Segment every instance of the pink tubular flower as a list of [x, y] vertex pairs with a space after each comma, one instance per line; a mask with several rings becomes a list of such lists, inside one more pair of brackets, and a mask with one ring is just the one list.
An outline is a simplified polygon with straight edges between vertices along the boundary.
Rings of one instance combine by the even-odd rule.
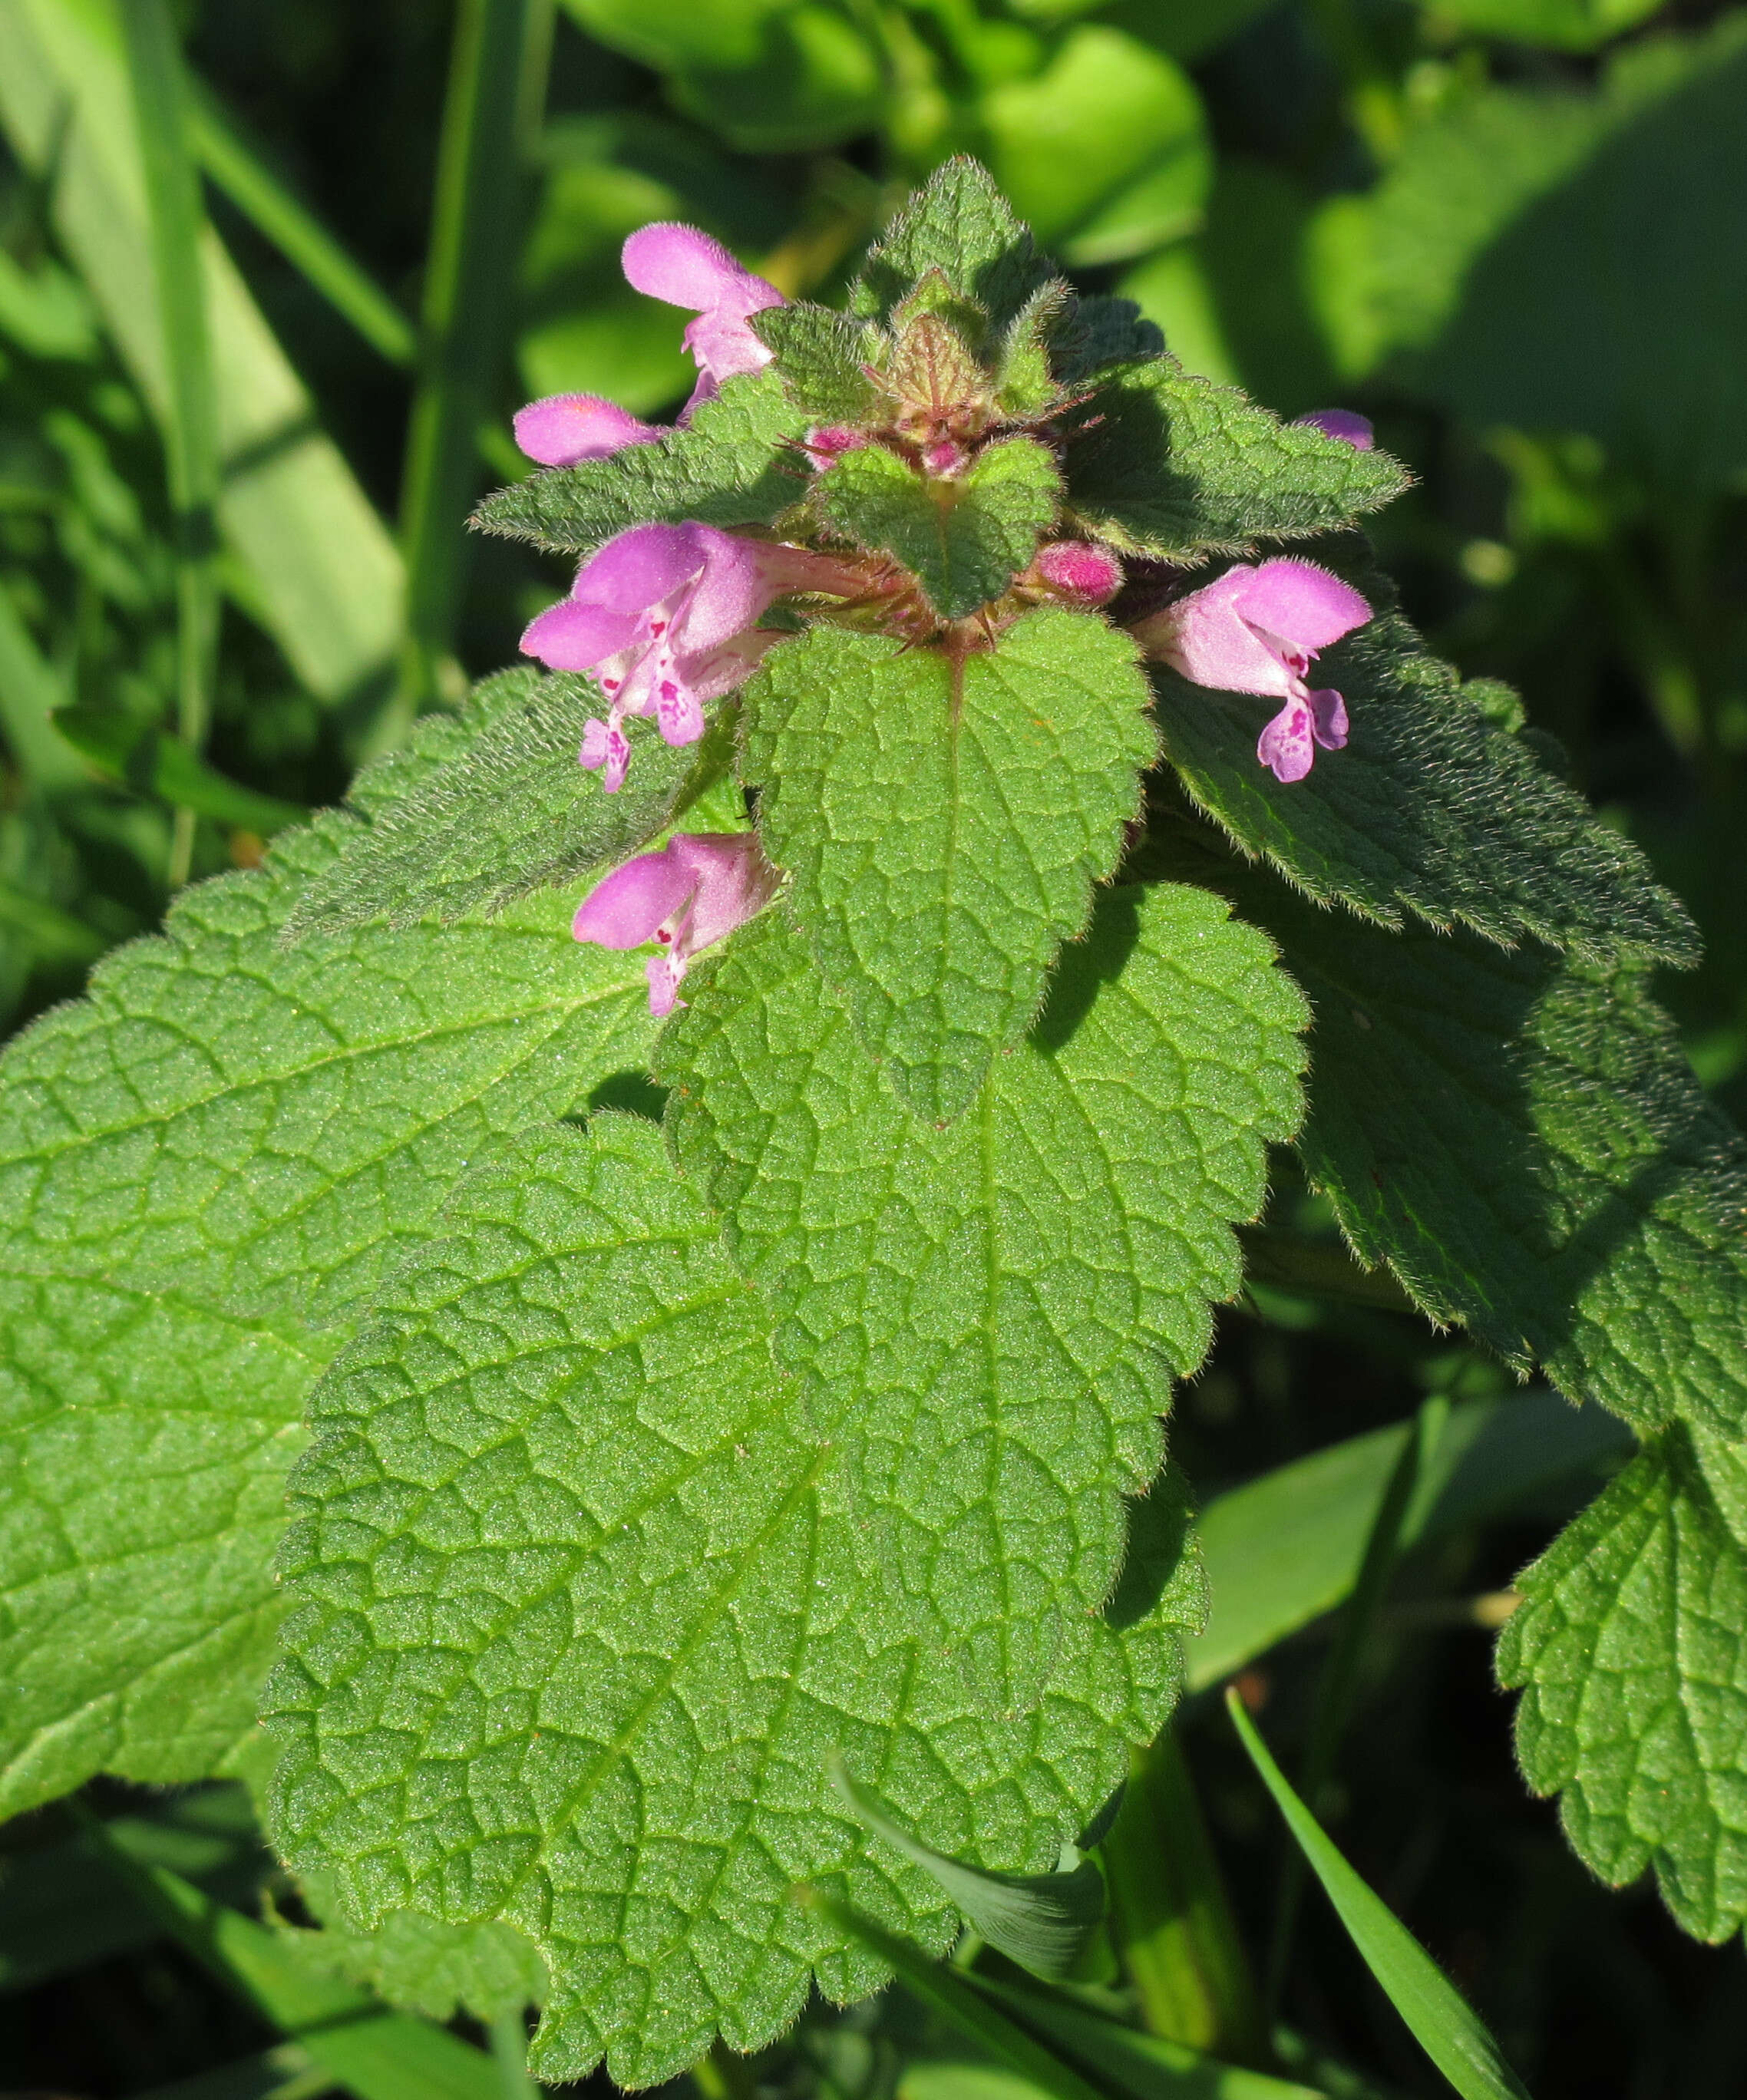
[[1328, 437], [1348, 443], [1357, 451], [1368, 452], [1374, 448], [1374, 428], [1369, 419], [1356, 412], [1338, 409], [1313, 411], [1294, 419], [1295, 426], [1314, 427]]
[[742, 684], [778, 635], [751, 631], [772, 600], [786, 590], [842, 588], [841, 565], [806, 550], [749, 540], [695, 523], [635, 526], [607, 543], [580, 569], [570, 597], [536, 617], [522, 636], [522, 649], [557, 670], [593, 672], [609, 704], [607, 719], [589, 721], [579, 757], [585, 768], [602, 770], [607, 792], [622, 786], [631, 751], [620, 725], [626, 716], [655, 716], [664, 740], [676, 745], [695, 742], [704, 732], [703, 704]]
[[532, 402], [517, 412], [513, 425], [516, 443], [524, 454], [544, 465], [565, 466], [607, 457], [629, 445], [649, 443], [667, 435], [661, 426], [646, 423], [602, 397], [574, 393], [550, 396]]
[[787, 303], [774, 285], [743, 268], [721, 244], [693, 227], [659, 223], [638, 228], [624, 242], [621, 260], [625, 276], [635, 289], [698, 315], [685, 330], [684, 342], [699, 365], [699, 380], [681, 419], [684, 422], [699, 404], [713, 397], [726, 377], [761, 371], [773, 355], [747, 324], [752, 314]]
[[[677, 421], [683, 427], [700, 404], [715, 397], [724, 378], [762, 369], [772, 355], [747, 324], [750, 315], [786, 302], [783, 294], [766, 280], [743, 269], [724, 246], [695, 227], [656, 223], [637, 230], [624, 243], [622, 260], [625, 276], [635, 289], [697, 313], [683, 337], [699, 368], [699, 378]], [[526, 405], [513, 419], [516, 443], [527, 456], [545, 466], [564, 466], [607, 457], [629, 445], [649, 443], [668, 435], [664, 426], [647, 423], [602, 397], [574, 393], [548, 396]]]
[[1236, 564], [1211, 583], [1139, 623], [1134, 631], [1147, 654], [1161, 658], [1192, 682], [1226, 691], [1282, 696], [1286, 703], [1261, 734], [1256, 756], [1284, 783], [1302, 779], [1312, 766], [1315, 745], [1337, 751], [1347, 742], [1348, 723], [1342, 695], [1334, 690], [1311, 690], [1304, 677], [1316, 653], [1372, 618], [1372, 607], [1356, 589], [1317, 564], [1285, 557], [1253, 566]]
[[646, 964], [650, 1011], [658, 1018], [673, 1011], [691, 956], [722, 938], [765, 907], [782, 880], [766, 860], [754, 833], [677, 835], [660, 851], [638, 856], [616, 869], [596, 886], [576, 911], [573, 937], [620, 951], [653, 941], [664, 950]]

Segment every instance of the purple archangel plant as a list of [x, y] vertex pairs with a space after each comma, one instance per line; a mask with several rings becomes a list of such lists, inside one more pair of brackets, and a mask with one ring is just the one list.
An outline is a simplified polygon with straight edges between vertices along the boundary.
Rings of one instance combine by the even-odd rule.
[[[1345, 411], [1290, 422], [1180, 367], [1128, 302], [1073, 291], [973, 162], [953, 161], [910, 201], [837, 311], [787, 301], [700, 233], [655, 226], [626, 245], [632, 283], [688, 311], [699, 385], [670, 429], [576, 395], [525, 408], [517, 435], [542, 470], [486, 501], [477, 522], [574, 560], [575, 587], [528, 628], [529, 655], [359, 777], [350, 807], [280, 839], [262, 869], [202, 886], [10, 1050], [0, 1158], [11, 1456], [2, 1802], [23, 1809], [106, 1771], [155, 1781], [270, 1767], [276, 1842], [358, 1935], [432, 1934], [470, 1977], [502, 1958], [543, 2005], [537, 2069], [647, 2085], [779, 2032], [814, 1985], [844, 2000], [886, 1975], [842, 1902], [938, 1951], [989, 1890], [1056, 1921], [1021, 1957], [1061, 1974], [1103, 1900], [1096, 1873], [1048, 1874], [1169, 1717], [1209, 1606], [1185, 1483], [1166, 1455], [1165, 1418], [1255, 1255], [1273, 1281], [1407, 1302], [1631, 1425], [1639, 1455], [1524, 1579], [1502, 1656], [1531, 1783], [1563, 1793], [1574, 1842], [1612, 1879], [1652, 1866], [1683, 1922], [1720, 1938], [1747, 1915], [1738, 1780], [1747, 1561], [1742, 1162], [1644, 988], [1648, 965], [1692, 961], [1692, 929], [1627, 840], [1595, 820], [1496, 684], [1462, 685], [1403, 619], [1360, 528], [1406, 478]], [[1262, 1214], [1277, 1171], [1321, 1193], [1342, 1238], [1308, 1242]], [[1681, 1714], [1651, 1743], [1634, 1715]]]

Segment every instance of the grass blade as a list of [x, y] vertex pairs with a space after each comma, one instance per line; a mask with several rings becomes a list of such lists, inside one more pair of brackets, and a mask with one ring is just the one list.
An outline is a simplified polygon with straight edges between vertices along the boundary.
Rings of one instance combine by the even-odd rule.
[[132, 1860], [99, 1818], [82, 1813], [81, 1820], [122, 1882], [153, 1909], [164, 1927], [225, 1984], [302, 2047], [329, 2077], [360, 2100], [503, 2100], [504, 2088], [497, 2066], [490, 2057], [421, 2018], [395, 2011], [318, 1968], [298, 1943], [224, 1904], [165, 1868], [141, 1866]]
[[183, 810], [267, 836], [290, 824], [307, 821], [310, 812], [304, 806], [267, 796], [232, 781], [180, 743], [111, 710], [73, 708], [60, 710], [54, 719], [64, 738], [102, 771]]
[[1483, 2023], [1407, 1930], [1343, 1858], [1281, 1772], [1234, 1692], [1227, 1692], [1226, 1705], [1243, 1746], [1368, 1969], [1429, 2057], [1464, 2100], [1530, 2100]]
[[491, 2023], [490, 2037], [492, 2056], [496, 2067], [501, 2100], [539, 2100], [545, 2089], [534, 2080], [527, 2067], [528, 2038], [523, 2016], [518, 2010], [501, 2015]]
[[[1435, 1395], [1422, 1405], [1403, 1443], [1371, 1525], [1356, 1585], [1343, 1616], [1338, 1637], [1320, 1676], [1302, 1777], [1303, 1793], [1314, 1812], [1321, 1802], [1352, 1711], [1362, 1658], [1404, 1548], [1408, 1514], [1421, 1481], [1428, 1473], [1449, 1415], [1448, 1399]], [[1266, 1985], [1268, 2005], [1277, 2010], [1286, 1977], [1303, 1889], [1304, 1861], [1299, 1852], [1288, 1852], [1282, 1867]]]
[[195, 152], [208, 175], [234, 205], [356, 332], [391, 364], [411, 366], [417, 354], [417, 334], [408, 318], [276, 174], [253, 152], [210, 91], [191, 81], [192, 139]]
[[998, 1873], [973, 1867], [940, 1854], [918, 1840], [893, 1817], [877, 1793], [853, 1780], [840, 1754], [831, 1764], [832, 1782], [861, 1821], [887, 1842], [930, 1873], [982, 1939], [1022, 1967], [1041, 1977], [1061, 1978], [1070, 1975], [1105, 1912], [1104, 1877], [1095, 1863], [1083, 1859], [1070, 1870], [1030, 1876]]
[[[190, 143], [186, 90], [179, 43], [165, 0], [121, 0], [121, 17], [144, 180], [148, 222], [167, 378], [164, 422], [170, 496], [174, 518], [178, 645], [176, 721], [179, 735], [191, 752], [198, 754], [207, 731], [217, 646], [218, 610], [215, 515], [219, 483], [218, 429], [201, 247], [205, 217]], [[195, 813], [184, 806], [178, 809], [169, 875], [172, 889], [187, 880]]]
[[[1212, 1500], [1197, 1521], [1213, 1599], [1207, 1629], [1186, 1643], [1189, 1688], [1195, 1692], [1215, 1686], [1247, 1661], [1346, 1600], [1357, 1582], [1378, 1508], [1414, 1424], [1405, 1422], [1323, 1449]], [[1502, 1513], [1548, 1482], [1585, 1475], [1599, 1478], [1606, 1463], [1629, 1454], [1634, 1442], [1625, 1425], [1599, 1407], [1576, 1408], [1543, 1387], [1500, 1399], [1474, 1401], [1456, 1407], [1403, 1521], [1403, 1546], [1418, 1543]]]
[[417, 713], [441, 691], [456, 631], [465, 562], [467, 516], [475, 490], [479, 433], [508, 342], [508, 268], [518, 242], [533, 133], [543, 101], [553, 0], [460, 0], [439, 146], [436, 191], [422, 306], [423, 368], [412, 405], [402, 488], [401, 532], [408, 575], [407, 626], [401, 673], [391, 704], [372, 742], [377, 750], [400, 741]]
[[1143, 2018], [1154, 2036], [1252, 2065], [1271, 2061], [1259, 1996], [1203, 1820], [1187, 1762], [1175, 1732], [1169, 1729], [1146, 1751], [1136, 1754], [1118, 1820], [1101, 1851], [1111, 1887], [1111, 1937], [1122, 1966], [1135, 1988]]
[[311, 2100], [333, 2089], [332, 2075], [295, 2044], [285, 2044], [205, 2073], [133, 2096], [133, 2100]]
[[84, 921], [51, 902], [35, 897], [0, 876], [0, 926], [10, 927], [29, 940], [38, 959], [51, 964], [73, 964], [94, 961], [112, 942]]
[[931, 1959], [916, 1947], [840, 1900], [817, 1888], [798, 1891], [798, 1899], [885, 1961], [914, 1996], [1003, 2066], [1057, 2100], [1103, 2100], [1096, 2089], [1044, 2047], [956, 1970]]
[[86, 776], [77, 757], [55, 730], [51, 716], [64, 696], [61, 679], [42, 654], [5, 586], [0, 584], [0, 723], [15, 763], [29, 787], [50, 796], [78, 784]]
[[1123, 2100], [1322, 2100], [1316, 2089], [1217, 2060], [1187, 2045], [1135, 2031], [1045, 1992], [1023, 1993], [984, 1977], [973, 1979], [983, 1995], [1010, 2009], [1017, 2020], [1039, 2032]]
[[[357, 700], [377, 687], [392, 668], [401, 625], [402, 571], [396, 548], [335, 447], [320, 431], [309, 398], [209, 226], [203, 258], [223, 463], [218, 521], [247, 587], [245, 609], [267, 630], [307, 690], [330, 705]], [[70, 7], [62, 0], [7, 0], [0, 8], [0, 122], [21, 165], [46, 188], [57, 235], [90, 293], [121, 356], [157, 417], [166, 417], [170, 381], [152, 266], [136, 122], [117, 18], [112, 5]]]

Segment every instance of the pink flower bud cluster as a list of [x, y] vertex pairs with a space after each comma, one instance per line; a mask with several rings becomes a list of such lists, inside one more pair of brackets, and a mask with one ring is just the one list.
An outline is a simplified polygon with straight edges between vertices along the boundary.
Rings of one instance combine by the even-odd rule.
[[[915, 609], [867, 562], [689, 523], [634, 526], [600, 549], [580, 570], [569, 598], [534, 619], [523, 636], [523, 649], [554, 668], [592, 673], [608, 704], [605, 717], [590, 719], [579, 756], [611, 793], [622, 787], [633, 756], [626, 719], [653, 717], [667, 742], [684, 745], [703, 735], [704, 704], [741, 685], [779, 634], [757, 625], [775, 598], [791, 593], [886, 601], [887, 624], [915, 639]], [[625, 274], [634, 288], [695, 313], [684, 338], [699, 367], [699, 381], [679, 417], [680, 427], [731, 377], [762, 370], [772, 356], [750, 325], [752, 315], [785, 302], [776, 286], [744, 269], [721, 245], [694, 227], [655, 223], [632, 234], [623, 250]], [[573, 466], [667, 435], [600, 396], [567, 393], [529, 404], [515, 418], [516, 439], [528, 456], [549, 466]], [[1088, 609], [1108, 602], [1122, 584], [1121, 562], [1108, 550], [1080, 540], [1048, 544], [1021, 584], [1020, 598], [1053, 598]], [[870, 439], [868, 432], [829, 425], [810, 432], [801, 451], [815, 470]]]

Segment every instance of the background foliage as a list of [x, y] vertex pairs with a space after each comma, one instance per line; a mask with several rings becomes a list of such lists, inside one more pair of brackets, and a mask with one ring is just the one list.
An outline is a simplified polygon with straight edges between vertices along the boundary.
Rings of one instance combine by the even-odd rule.
[[[155, 922], [183, 879], [254, 862], [274, 831], [340, 796], [355, 767], [513, 656], [520, 623], [563, 587], [565, 564], [463, 530], [472, 499], [522, 473], [507, 417], [530, 394], [588, 388], [656, 416], [688, 389], [672, 313], [623, 285], [619, 242], [651, 218], [704, 224], [787, 291], [828, 300], [904, 190], [951, 152], [978, 152], [1082, 287], [1137, 298], [1185, 363], [1289, 416], [1335, 401], [1363, 408], [1420, 479], [1375, 529], [1410, 615], [1469, 678], [1510, 680], [1576, 782], [1688, 904], [1706, 943], [1702, 967], [1659, 985], [1717, 1101], [1747, 1106], [1747, 956], [1734, 854], [1747, 808], [1747, 9], [1627, 0], [562, 0], [232, 1], [182, 10], [201, 160], [205, 347], [170, 358], [149, 224], [150, 9], [95, 0], [0, 0], [0, 1008], [11, 1028], [73, 991], [105, 948]], [[1740, 1949], [1683, 1941], [1648, 1885], [1615, 1897], [1590, 1880], [1515, 1772], [1484, 1635], [1511, 1605], [1504, 1586], [1622, 1461], [1622, 1441], [1551, 1402], [1545, 1437], [1487, 1445], [1509, 1374], [1479, 1350], [1435, 1339], [1389, 1300], [1270, 1286], [1266, 1229], [1252, 1242], [1252, 1288], [1180, 1407], [1172, 1444], [1205, 1498], [1216, 1615], [1190, 1664], [1195, 1693], [1246, 1664], [1245, 1696], [1353, 1860], [1477, 2002], [1537, 2095], [1727, 2093], [1747, 2078]], [[96, 1789], [92, 1824], [55, 1809], [8, 1826], [0, 1901], [0, 2074], [15, 2085], [125, 2096], [232, 2067], [210, 2094], [382, 2090], [382, 2068], [461, 2093], [483, 2057], [362, 1992], [430, 1964], [386, 1945], [329, 1975], [319, 1947], [254, 1924], [262, 1886], [300, 1927], [324, 1906], [268, 1873], [240, 1785], [172, 1797]], [[714, 2058], [696, 2075], [705, 2091], [998, 2100], [994, 2071], [957, 2070], [938, 2015], [898, 1991], [838, 2017], [821, 2010], [752, 2067]], [[1275, 1928], [1281, 2001], [1315, 2083], [1321, 2050], [1402, 2091], [1440, 2089], [1343, 1942]], [[1262, 1789], [1222, 1718], [1202, 1701], [1179, 1729], [1247, 1939], [1265, 1949], [1283, 1858]], [[551, 999], [555, 951], [573, 994], [634, 1004], [616, 976], [578, 978], [548, 898], [529, 904], [526, 980], [474, 970], [446, 937], [442, 993], [473, 1049], [486, 1127], [493, 1029]], [[1740, 1487], [1696, 1442], [1667, 1509], [1622, 1476], [1586, 1524], [1696, 1550]], [[1143, 2023], [1166, 2039], [1231, 2042], [1242, 2010], [1206, 1969], [1170, 1959], [1164, 1924]], [[263, 1275], [250, 1414], [225, 1426], [243, 1458], [276, 1438], [271, 1312], [311, 1280]], [[470, 2001], [511, 2037], [531, 1983], [510, 1943], [476, 1952], [498, 1983]], [[421, 1000], [435, 963], [409, 937], [382, 968], [393, 997]], [[270, 1024], [240, 995], [206, 1017], [216, 1047]], [[1273, 1224], [1326, 1229], [1279, 1162]], [[1559, 1781], [1564, 1720], [1550, 1716], [1529, 1754], [1539, 1784]], [[189, 931], [234, 954], [272, 929], [222, 923]], [[337, 1222], [313, 1264], [365, 1259]], [[1560, 1567], [1541, 1576], [1559, 1611], [1575, 1611]], [[152, 1455], [101, 1449], [93, 1477]], [[215, 1340], [214, 1394], [237, 1383]]]

